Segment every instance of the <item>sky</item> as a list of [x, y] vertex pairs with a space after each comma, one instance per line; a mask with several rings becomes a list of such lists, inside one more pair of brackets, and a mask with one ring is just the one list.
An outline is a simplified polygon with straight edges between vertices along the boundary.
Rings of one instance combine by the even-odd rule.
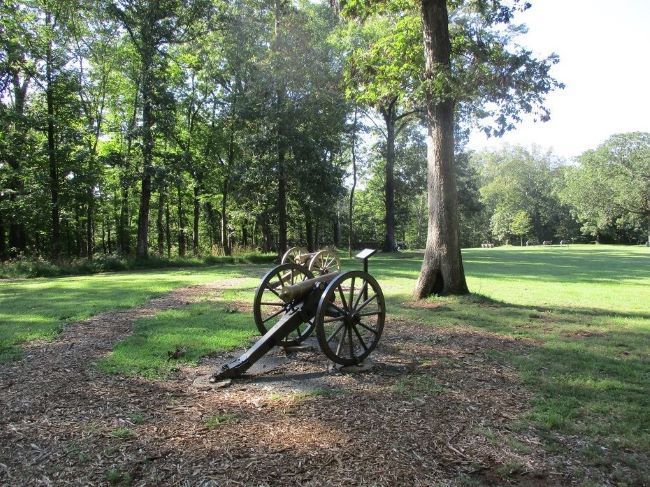
[[552, 70], [553, 76], [566, 85], [565, 89], [554, 92], [547, 97], [546, 105], [551, 111], [551, 121], [544, 123], [525, 119], [517, 128], [500, 139], [488, 138], [476, 131], [470, 137], [469, 148], [476, 150], [499, 147], [506, 143], [527, 146], [535, 145], [552, 149], [556, 155], [569, 159], [601, 144], [612, 134], [635, 131], [650, 132], [650, 0], [532, 0], [532, 8], [518, 16], [518, 22], [527, 24], [529, 31], [517, 41], [532, 50], [536, 55], [544, 57], [553, 52], [559, 54], [561, 60]]

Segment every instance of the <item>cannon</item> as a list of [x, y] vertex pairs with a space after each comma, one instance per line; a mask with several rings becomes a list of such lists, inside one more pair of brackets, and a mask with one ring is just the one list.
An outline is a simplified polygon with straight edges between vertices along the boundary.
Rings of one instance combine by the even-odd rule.
[[367, 258], [375, 252], [367, 249], [356, 256], [364, 260], [364, 269], [341, 272], [331, 272], [315, 277], [309, 269], [294, 262], [284, 263], [270, 270], [263, 278], [256, 290], [253, 305], [254, 321], [262, 337], [241, 356], [223, 365], [209, 380], [215, 382], [240, 376], [275, 346], [289, 347], [300, 344], [315, 331], [320, 350], [332, 361], [341, 365], [356, 365], [362, 363], [376, 347], [382, 334], [386, 312], [384, 296], [378, 282], [367, 272]]
[[335, 271], [339, 271], [341, 269], [339, 257], [333, 252], [327, 249], [323, 249], [316, 252], [311, 253], [303, 247], [291, 247], [283, 255], [280, 263], [283, 264], [292, 262], [307, 268], [307, 269], [320, 275]]

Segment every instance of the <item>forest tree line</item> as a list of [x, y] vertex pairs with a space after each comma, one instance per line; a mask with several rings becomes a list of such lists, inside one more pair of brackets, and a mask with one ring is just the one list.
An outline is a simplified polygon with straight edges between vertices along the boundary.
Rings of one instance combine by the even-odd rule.
[[[140, 257], [226, 254], [245, 249], [280, 252], [289, 245], [345, 247], [372, 244], [391, 250], [401, 244], [423, 248], [426, 238], [426, 151], [422, 127], [423, 107], [414, 87], [423, 64], [420, 16], [381, 12], [360, 22], [344, 18], [328, 3], [244, 0], [225, 2], [213, 0], [120, 0], [95, 2], [59, 0], [7, 0], [0, 7], [0, 259], [40, 255], [54, 259], [111, 254]], [[497, 136], [513, 127], [519, 110], [540, 104], [543, 94], [560, 85], [547, 75], [556, 58], [537, 61], [522, 53], [480, 51], [494, 39], [486, 37], [467, 47], [477, 58], [457, 68], [459, 81], [467, 80], [456, 104], [456, 165], [463, 246], [494, 240], [573, 238], [588, 235], [610, 241], [631, 242], [644, 236], [648, 219], [647, 187], [636, 190], [634, 208], [627, 204], [624, 176], [613, 178], [598, 165], [607, 149], [600, 148], [583, 156], [581, 166], [560, 165], [551, 155], [514, 148], [499, 153], [469, 154], [462, 148], [470, 111], [487, 113], [478, 100], [502, 96], [509, 101], [484, 120], [483, 130]], [[623, 171], [640, 171], [635, 181], [647, 181], [647, 134], [631, 134], [607, 143], [629, 145]], [[593, 196], [593, 205], [581, 206], [595, 181], [602, 186], [616, 181], [621, 195], [613, 209]], [[456, 14], [458, 25], [474, 32], [474, 16]], [[479, 61], [484, 84], [479, 88], [469, 82], [477, 76]], [[514, 96], [503, 85], [526, 86]], [[549, 115], [540, 107], [541, 120]]]

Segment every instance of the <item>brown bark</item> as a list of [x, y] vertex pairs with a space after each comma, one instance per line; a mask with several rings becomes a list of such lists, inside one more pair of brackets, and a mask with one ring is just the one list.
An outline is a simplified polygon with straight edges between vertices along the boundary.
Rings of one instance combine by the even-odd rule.
[[[51, 214], [51, 253], [53, 258], [58, 258], [60, 253], [60, 219], [59, 196], [58, 166], [56, 154], [55, 133], [54, 97], [53, 90], [53, 64], [52, 41], [50, 40], [47, 45], [46, 60], [46, 99], [48, 119], [47, 122], [47, 136], [50, 192]], [[50, 28], [52, 24], [51, 14], [48, 11], [45, 18], [47, 27]]]
[[101, 227], [101, 238], [102, 252], [103, 254], [107, 254], [106, 238], [105, 221], [106, 220], [102, 220]]
[[129, 224], [129, 191], [126, 182], [123, 178], [121, 182], [122, 185], [120, 211], [118, 234], [118, 248], [121, 255], [128, 255], [130, 252], [130, 239], [128, 226]]
[[[24, 153], [24, 111], [30, 79], [28, 75], [22, 81], [18, 68], [10, 68], [14, 99], [14, 106], [15, 120], [11, 145], [13, 150], [9, 152], [8, 162], [12, 170], [13, 175], [9, 178], [8, 186], [11, 190], [9, 194], [10, 208], [14, 209], [19, 197], [24, 191], [24, 184], [21, 176], [21, 166], [18, 154]], [[13, 211], [8, 220], [8, 247], [11, 252], [25, 250], [27, 242], [27, 236], [25, 226]], [[24, 55], [18, 47], [10, 43], [8, 49], [9, 66], [19, 66], [24, 64]]]
[[86, 225], [86, 252], [88, 259], [92, 259], [94, 254], [94, 229], [93, 206], [92, 201], [93, 196], [91, 191], [89, 202], [87, 206]]
[[167, 257], [170, 258], [171, 256], [171, 249], [172, 245], [171, 236], [171, 230], [170, 219], [171, 221], [169, 202], [167, 202], [165, 206], [165, 234], [167, 246]]
[[178, 199], [177, 203], [179, 228], [178, 239], [178, 252], [180, 257], [184, 257], [186, 248], [185, 245], [186, 242], [185, 237], [185, 222], [183, 209], [182, 202], [182, 195], [180, 183], [177, 186], [177, 193]]
[[[284, 106], [286, 94], [282, 79], [277, 79], [276, 100], [277, 133], [278, 181], [278, 197], [277, 201], [278, 207], [278, 252], [279, 256], [283, 255], [287, 248], [287, 177], [285, 164], [286, 152], [286, 145], [284, 129]], [[277, 50], [280, 43], [280, 37], [282, 33], [281, 19], [283, 10], [285, 6], [285, 0], [275, 0], [275, 28], [273, 49]]]
[[395, 237], [395, 204], [394, 200], [395, 182], [394, 175], [395, 153], [396, 121], [396, 114], [395, 105], [397, 101], [395, 97], [389, 105], [381, 110], [386, 126], [386, 153], [385, 176], [385, 217], [384, 221], [385, 225], [385, 237], [383, 247], [383, 252], [392, 252], [396, 250]]
[[106, 226], [107, 232], [107, 239], [108, 253], [111, 254], [112, 252], [112, 248], [111, 229], [111, 221], [109, 220]]
[[221, 245], [223, 249], [225, 255], [231, 255], [231, 249], [229, 245], [228, 232], [227, 200], [229, 195], [229, 190], [228, 177], [226, 176], [224, 180], [222, 191], [221, 212]]
[[213, 206], [211, 202], [207, 201], [205, 204], [205, 210], [207, 217], [208, 226], [210, 238], [210, 247], [212, 248], [213, 244], [218, 241], [218, 228], [215, 211]]
[[[428, 223], [427, 242], [421, 272], [414, 291], [415, 298], [423, 298], [433, 294], [467, 294], [468, 290], [465, 279], [459, 241], [459, 234], [457, 193], [454, 166], [454, 102], [449, 99], [442, 101], [428, 92], [426, 101], [428, 122], [427, 153]], [[426, 69], [426, 78], [431, 80], [434, 74], [450, 75], [450, 61], [451, 47], [449, 37], [446, 0], [422, 0], [423, 27]]]
[[314, 239], [313, 224], [311, 214], [309, 211], [305, 211], [305, 230], [306, 236], [307, 248], [309, 252], [314, 252]]
[[340, 227], [340, 215], [338, 209], [335, 215], [334, 214], [333, 226], [332, 231], [333, 229], [333, 242], [335, 247], [338, 248], [340, 247], [341, 232]]
[[242, 238], [242, 246], [247, 249], [248, 243], [248, 234], [247, 223], [248, 222], [244, 221], [241, 226]]
[[199, 251], [199, 231], [200, 209], [200, 198], [199, 200], [200, 192], [199, 188], [198, 183], [194, 185], [193, 212], [193, 255], [198, 257]]
[[358, 111], [355, 105], [353, 128], [351, 149], [352, 155], [352, 175], [353, 179], [350, 194], [348, 217], [349, 230], [348, 237], [348, 245], [349, 257], [352, 258], [353, 238], [353, 220], [354, 200], [354, 196], [357, 183], [357, 174], [356, 151], [357, 123], [358, 125]]
[[4, 261], [5, 260], [7, 256], [7, 252], [5, 240], [5, 228], [1, 212], [0, 214], [0, 261]]
[[153, 129], [153, 109], [152, 105], [153, 91], [153, 83], [152, 74], [155, 45], [152, 31], [153, 27], [146, 22], [142, 29], [141, 66], [142, 115], [142, 145], [143, 167], [141, 179], [141, 189], [138, 219], [136, 254], [137, 258], [148, 258], [148, 243], [149, 215], [151, 195], [151, 180], [153, 169], [153, 150], [154, 146]]
[[157, 249], [158, 255], [162, 257], [164, 254], [165, 230], [164, 226], [165, 194], [164, 188], [159, 188], [158, 198], [156, 228], [157, 226]]

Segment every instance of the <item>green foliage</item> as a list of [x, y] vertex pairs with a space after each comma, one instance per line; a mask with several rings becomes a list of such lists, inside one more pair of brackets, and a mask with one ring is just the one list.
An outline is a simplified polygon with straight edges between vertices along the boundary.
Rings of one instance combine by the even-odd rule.
[[[0, 38], [0, 156], [10, 164], [0, 163], [0, 259], [49, 254], [53, 228], [50, 204], [53, 189], [58, 185], [60, 237], [58, 243], [63, 258], [88, 257], [98, 253], [133, 256], [138, 219], [148, 214], [149, 247], [160, 256], [213, 255], [248, 252], [257, 248], [271, 249], [276, 224], [278, 175], [275, 167], [280, 126], [286, 146], [289, 204], [294, 216], [290, 237], [303, 240], [304, 211], [317, 220], [331, 220], [334, 215], [328, 201], [340, 197], [343, 176], [338, 157], [346, 110], [340, 86], [341, 70], [335, 48], [326, 40], [337, 19], [328, 8], [310, 3], [287, 6], [282, 15], [282, 42], [274, 42], [273, 10], [266, 3], [253, 0], [230, 2], [145, 2], [121, 0], [96, 4], [48, 3], [57, 17], [54, 26], [41, 26], [45, 4], [30, 1], [3, 3], [2, 29], [11, 35]], [[45, 48], [50, 41], [55, 52], [52, 78], [57, 175], [48, 173], [45, 89], [42, 71]], [[287, 94], [281, 107], [276, 102], [276, 86], [282, 81]], [[151, 197], [140, 191], [145, 179], [151, 186]], [[68, 14], [76, 8], [84, 14], [74, 18]], [[331, 234], [329, 222], [317, 230]]]
[[[545, 96], [553, 90], [563, 88], [563, 84], [554, 79], [549, 71], [560, 60], [555, 53], [540, 59], [516, 43], [517, 37], [526, 30], [525, 26], [514, 24], [516, 13], [527, 8], [528, 3], [496, 1], [492, 2], [462, 1], [448, 2], [449, 18], [449, 31], [452, 54], [450, 73], [436, 67], [428, 79], [424, 76], [423, 62], [420, 2], [405, 0], [346, 0], [341, 2], [344, 14], [363, 23], [360, 31], [376, 29], [377, 19], [388, 23], [384, 30], [386, 38], [361, 56], [368, 59], [368, 63], [352, 62], [352, 74], [361, 73], [359, 80], [369, 79], [359, 66], [368, 65], [367, 71], [377, 82], [378, 87], [363, 85], [362, 96], [372, 100], [383, 97], [383, 86], [391, 87], [385, 93], [404, 94], [413, 104], [427, 92], [435, 100], [453, 100], [457, 105], [457, 117], [461, 123], [475, 126], [491, 135], [499, 136], [515, 127], [521, 118], [521, 113], [532, 113], [538, 120], [547, 121], [551, 113], [543, 105]], [[349, 42], [351, 51], [359, 47]]]
[[[492, 152], [480, 152], [473, 155], [474, 162], [480, 165], [481, 177], [481, 199], [490, 217], [490, 230], [497, 239], [505, 241], [508, 237], [533, 235], [540, 241], [558, 239], [566, 239], [577, 236], [577, 229], [571, 218], [569, 208], [560, 201], [559, 194], [563, 181], [561, 163], [549, 152], [545, 153], [536, 148], [530, 151], [520, 147], [507, 147], [501, 150]], [[527, 215], [531, 228], [526, 229], [524, 213]], [[514, 220], [518, 214], [519, 221]]]
[[585, 152], [579, 159], [579, 166], [565, 171], [565, 186], [561, 193], [563, 199], [571, 205], [585, 232], [595, 236], [608, 233], [617, 228], [630, 228], [638, 237], [640, 242], [646, 241], [650, 244], [650, 133], [630, 133], [614, 135], [596, 149]]
[[183, 258], [177, 257], [169, 259], [154, 257], [144, 260], [107, 255], [98, 257], [92, 260], [82, 259], [73, 260], [63, 263], [54, 263], [47, 260], [26, 258], [7, 261], [0, 263], [0, 278], [11, 278], [24, 277], [28, 278], [45, 277], [53, 277], [94, 274], [98, 273], [142, 269], [186, 268], [191, 267], [202, 267], [231, 264], [273, 263], [277, 258], [277, 254], [245, 253], [236, 256], [212, 256], [192, 258]]
[[524, 210], [520, 210], [513, 216], [510, 225], [510, 231], [513, 235], [518, 236], [522, 238], [526, 236], [531, 232], [533, 228], [531, 220], [529, 214]]

